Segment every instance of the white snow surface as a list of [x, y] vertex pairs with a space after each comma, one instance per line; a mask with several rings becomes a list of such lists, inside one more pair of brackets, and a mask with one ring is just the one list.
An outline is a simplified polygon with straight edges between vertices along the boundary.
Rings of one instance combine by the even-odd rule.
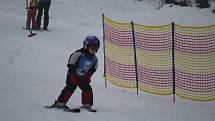
[[[128, 89], [117, 87], [108, 82], [108, 88], [105, 88], [103, 74], [103, 48], [102, 46], [97, 54], [99, 58], [99, 67], [92, 79], [92, 85], [94, 93], [94, 107], [99, 111], [96, 113], [91, 113], [84, 111], [78, 114], [46, 109], [42, 106], [53, 104], [56, 99], [65, 85], [65, 81], [67, 69], [66, 64], [71, 53], [82, 47], [82, 43], [85, 37], [90, 34], [95, 34], [102, 40], [102, 13], [114, 20], [120, 22], [128, 22], [133, 21], [140, 24], [147, 25], [161, 25], [173, 22], [183, 25], [196, 26], [202, 26], [215, 24], [215, 15], [211, 14], [210, 9], [200, 9], [192, 7], [184, 7], [164, 5], [160, 10], [155, 10], [156, 4], [145, 2], [133, 2], [136, 0], [52, 0], [50, 11], [50, 24], [49, 26], [50, 32], [36, 32], [37, 35], [30, 38], [26, 36], [30, 33], [22, 28], [25, 24], [26, 19], [25, 0], [0, 0], [0, 83], [0, 120], [3, 121], [214, 121], [215, 117], [215, 101], [203, 102], [193, 101], [176, 97], [176, 101], [174, 104], [171, 96], [160, 96], [142, 92], [137, 95], [135, 89]], [[81, 105], [81, 92], [78, 88], [67, 104], [72, 108], [77, 107]]]

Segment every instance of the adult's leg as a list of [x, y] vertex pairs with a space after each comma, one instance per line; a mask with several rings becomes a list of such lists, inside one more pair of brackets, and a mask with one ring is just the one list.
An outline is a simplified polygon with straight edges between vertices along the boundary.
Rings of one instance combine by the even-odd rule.
[[49, 22], [49, 10], [51, 2], [50, 4], [50, 2], [46, 2], [44, 5], [44, 21], [43, 28], [46, 29], [47, 29]]
[[38, 11], [36, 22], [36, 29], [40, 29], [41, 23], [41, 19], [43, 11], [43, 3], [41, 2], [39, 2]]

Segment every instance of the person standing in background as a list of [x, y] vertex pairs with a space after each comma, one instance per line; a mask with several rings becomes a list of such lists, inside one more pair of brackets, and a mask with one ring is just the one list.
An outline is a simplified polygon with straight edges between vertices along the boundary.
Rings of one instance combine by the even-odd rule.
[[[27, 14], [26, 29], [33, 29], [34, 31], [36, 28], [36, 20], [35, 22], [36, 17], [38, 4], [38, 0], [26, 0], [27, 4], [27, 7], [26, 8], [28, 13]], [[32, 28], [31, 28], [31, 24], [32, 24]]]
[[39, 0], [38, 7], [38, 12], [36, 22], [36, 30], [40, 30], [41, 29], [40, 25], [41, 27], [41, 20], [43, 12], [44, 9], [44, 19], [43, 26], [43, 30], [48, 30], [49, 18], [49, 9], [51, 4], [51, 0]]

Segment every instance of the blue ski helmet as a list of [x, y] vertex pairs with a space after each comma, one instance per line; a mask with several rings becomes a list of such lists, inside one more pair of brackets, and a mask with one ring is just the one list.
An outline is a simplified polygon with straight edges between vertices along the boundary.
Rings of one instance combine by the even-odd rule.
[[83, 47], [86, 51], [89, 47], [92, 48], [97, 52], [100, 46], [100, 41], [97, 37], [93, 35], [90, 35], [86, 37], [83, 43]]

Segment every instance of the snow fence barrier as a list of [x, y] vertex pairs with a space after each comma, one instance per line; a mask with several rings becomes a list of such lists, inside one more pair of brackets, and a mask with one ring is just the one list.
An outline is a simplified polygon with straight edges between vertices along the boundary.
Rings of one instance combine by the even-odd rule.
[[215, 100], [215, 25], [205, 26], [199, 27], [183, 26], [173, 23], [160, 26], [148, 26], [132, 23], [134, 22], [126, 23], [122, 23], [116, 22], [103, 15], [103, 21], [104, 67], [104, 74], [106, 87], [108, 81], [118, 86], [129, 88], [136, 88], [138, 94], [138, 90], [161, 95], [173, 95], [173, 99], [175, 102], [175, 95], [192, 100], [205, 101]]

